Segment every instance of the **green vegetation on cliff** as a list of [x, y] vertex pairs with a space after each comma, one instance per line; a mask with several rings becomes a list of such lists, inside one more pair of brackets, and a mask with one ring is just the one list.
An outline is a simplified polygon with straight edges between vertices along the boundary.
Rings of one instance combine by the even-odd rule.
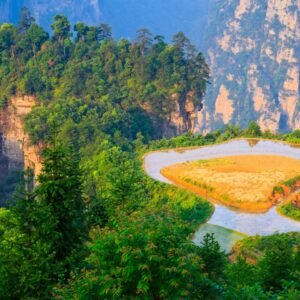
[[[94, 132], [99, 130], [110, 135], [121, 135], [133, 140], [140, 131], [146, 139], [162, 136], [169, 127], [170, 114], [178, 108], [183, 113], [187, 96], [199, 106], [208, 80], [208, 68], [203, 57], [181, 32], [174, 35], [172, 44], [167, 44], [162, 36], [154, 36], [146, 29], [139, 29], [137, 36], [133, 42], [123, 39], [116, 41], [111, 37], [111, 30], [108, 25], [88, 26], [82, 23], [75, 24], [73, 32], [68, 20], [62, 15], [56, 16], [52, 25], [53, 35], [51, 39], [46, 32], [33, 21], [28, 11], [24, 14], [19, 28], [9, 24], [2, 24], [0, 28], [0, 100], [4, 105], [14, 94], [36, 95], [41, 104], [34, 113], [35, 117], [29, 121], [28, 128], [33, 137], [34, 143], [48, 138], [51, 124], [55, 121], [55, 127], [64, 126], [66, 131], [70, 127], [74, 127], [74, 133], [79, 123], [89, 128], [89, 140], [96, 136]], [[64, 118], [55, 116], [63, 112]]]

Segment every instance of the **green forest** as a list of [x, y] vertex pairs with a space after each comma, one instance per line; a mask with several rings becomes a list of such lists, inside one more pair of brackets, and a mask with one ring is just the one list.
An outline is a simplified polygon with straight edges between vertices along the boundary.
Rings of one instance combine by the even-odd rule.
[[204, 223], [213, 213], [213, 204], [186, 190], [156, 182], [143, 173], [143, 154], [152, 150], [213, 144], [239, 137], [278, 139], [293, 143], [300, 143], [300, 131], [283, 135], [262, 132], [254, 121], [245, 129], [232, 125], [206, 135], [187, 134], [167, 139], [163, 131], [173, 108], [172, 95], [177, 94], [183, 100], [191, 90], [197, 99], [201, 99], [209, 82], [209, 69], [203, 56], [182, 33], [175, 34], [172, 43], [167, 44], [162, 36], [154, 36], [146, 29], [139, 30], [134, 41], [113, 39], [109, 25], [89, 26], [79, 22], [72, 28], [67, 18], [60, 14], [54, 18], [50, 35], [34, 21], [28, 10], [23, 9], [19, 25], [4, 24], [0, 25], [0, 99], [2, 108], [8, 105], [10, 97], [17, 95], [34, 95], [39, 102], [25, 120], [25, 127], [33, 144], [43, 143], [43, 169], [38, 179], [38, 185], [33, 186], [32, 172], [26, 170], [9, 206], [0, 210], [0, 299], [234, 299], [300, 299], [300, 233], [246, 238], [236, 246], [234, 260], [223, 252], [213, 235], [206, 235], [200, 247], [195, 246], [189, 238], [198, 226]]

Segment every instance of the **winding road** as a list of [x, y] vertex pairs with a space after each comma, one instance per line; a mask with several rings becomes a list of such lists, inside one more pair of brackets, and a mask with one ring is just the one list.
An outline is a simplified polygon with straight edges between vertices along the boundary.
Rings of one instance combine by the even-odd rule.
[[[223, 157], [228, 156], [256, 154], [259, 155], [279, 155], [294, 158], [300, 160], [300, 148], [291, 146], [280, 142], [265, 140], [260, 140], [256, 142], [252, 140], [234, 140], [226, 143], [209, 146], [205, 146], [193, 149], [178, 152], [174, 150], [166, 151], [158, 151], [150, 153], [145, 156], [144, 163], [145, 170], [148, 175], [154, 179], [162, 182], [172, 184], [168, 179], [163, 176], [159, 171], [163, 168], [175, 164], [190, 161]], [[250, 213], [240, 212], [221, 205], [215, 205], [215, 211], [207, 224], [217, 225], [229, 229], [243, 233], [247, 235], [268, 235], [277, 232], [281, 232], [300, 231], [300, 222], [294, 221], [278, 214], [275, 207], [264, 213]]]

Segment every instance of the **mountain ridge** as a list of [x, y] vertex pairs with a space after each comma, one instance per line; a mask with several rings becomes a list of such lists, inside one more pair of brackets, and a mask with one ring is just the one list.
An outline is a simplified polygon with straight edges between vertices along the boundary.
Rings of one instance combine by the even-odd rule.
[[281, 1], [269, 0], [263, 3], [257, 0], [228, 0], [224, 1], [214, 0], [207, 4], [199, 0], [186, 1], [170, 0], [162, 2], [150, 0], [141, 1], [131, 0], [126, 2], [119, 0], [109, 1], [105, 0], [61, 1], [54, 0], [55, 4], [50, 8], [47, 1], [20, 0], [18, 1], [4, 0], [1, 8], [11, 20], [16, 22], [16, 15], [12, 16], [9, 12], [25, 5], [31, 8], [36, 19], [45, 27], [49, 28], [52, 16], [58, 12], [66, 14], [73, 24], [79, 20], [86, 21], [93, 23], [103, 22], [111, 24], [116, 38], [125, 37], [134, 40], [135, 32], [139, 27], [149, 27], [154, 34], [163, 34], [169, 40], [176, 31], [184, 31], [205, 55], [211, 70], [211, 84], [208, 88], [204, 101], [202, 110], [192, 110], [193, 119], [192, 125], [185, 129], [195, 132], [210, 132], [231, 122], [245, 128], [251, 120], [256, 120], [263, 130], [278, 131], [284, 132], [300, 128], [299, 73], [299, 42], [300, 44], [298, 13], [300, 0], [285, 0]]

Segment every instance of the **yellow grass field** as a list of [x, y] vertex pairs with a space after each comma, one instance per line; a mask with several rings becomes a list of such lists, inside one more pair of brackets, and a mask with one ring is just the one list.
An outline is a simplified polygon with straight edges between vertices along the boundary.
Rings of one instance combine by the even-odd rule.
[[210, 200], [230, 206], [235, 208], [254, 212], [265, 211], [274, 205], [274, 197], [272, 197], [273, 188], [283, 182], [300, 174], [300, 161], [298, 160], [281, 156], [265, 155], [243, 155], [241, 156], [235, 156], [178, 164], [162, 169], [161, 173], [166, 177], [175, 183], [193, 191]]

